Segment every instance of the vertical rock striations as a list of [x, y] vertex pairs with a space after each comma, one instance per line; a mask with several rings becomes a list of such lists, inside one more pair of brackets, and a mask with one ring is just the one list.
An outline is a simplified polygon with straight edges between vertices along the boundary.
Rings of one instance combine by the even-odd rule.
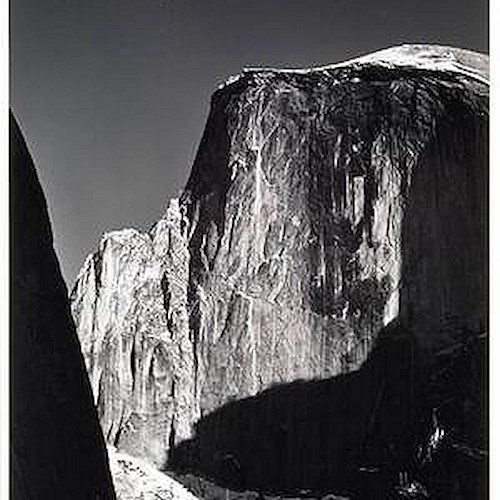
[[11, 388], [11, 417], [10, 432], [11, 454], [11, 494], [16, 500], [27, 499], [90, 499], [113, 500], [115, 496], [108, 466], [106, 449], [95, 409], [92, 403], [92, 395], [67, 299], [66, 289], [52, 245], [52, 234], [45, 201], [33, 164], [18, 126], [11, 115], [10, 123], [10, 217], [11, 270], [10, 287], [11, 301], [10, 366]]
[[187, 306], [187, 286], [189, 257], [185, 240], [180, 233], [181, 217], [177, 201], [172, 199], [164, 217], [153, 228], [149, 234], [142, 234], [132, 229], [107, 233], [101, 241], [97, 252], [87, 258], [72, 294], [72, 310], [78, 329], [104, 433], [108, 442], [117, 445], [137, 455], [146, 457], [159, 467], [165, 465], [169, 447], [190, 436], [190, 425], [197, 417], [194, 393], [193, 347], [189, 337]]
[[197, 392], [203, 413], [216, 408], [231, 398], [252, 395], [277, 382], [330, 377], [357, 368], [365, 361], [380, 330], [396, 319], [415, 333], [423, 347], [433, 350], [447, 345], [464, 330], [479, 332], [484, 318], [485, 279], [484, 212], [488, 85], [475, 68], [460, 73], [460, 61], [472, 59], [473, 54], [417, 47], [398, 49], [335, 67], [306, 71], [250, 70], [216, 92], [202, 143], [182, 200], [189, 219], [190, 269], [191, 325], [197, 348]]
[[486, 280], [484, 232], [486, 218], [485, 190], [487, 158], [488, 96], [487, 57], [467, 51], [431, 46], [403, 46], [338, 65], [310, 70], [247, 70], [217, 90], [193, 169], [178, 208], [171, 208], [149, 236], [131, 230], [105, 235], [97, 253], [88, 258], [72, 292], [73, 310], [107, 440], [129, 452], [152, 458], [156, 464], [164, 463], [169, 446], [187, 437], [195, 420], [230, 401], [257, 394], [275, 384], [328, 378], [357, 369], [365, 362], [381, 330], [393, 323], [412, 333], [425, 353], [432, 354], [465, 336], [478, 334], [484, 329]]

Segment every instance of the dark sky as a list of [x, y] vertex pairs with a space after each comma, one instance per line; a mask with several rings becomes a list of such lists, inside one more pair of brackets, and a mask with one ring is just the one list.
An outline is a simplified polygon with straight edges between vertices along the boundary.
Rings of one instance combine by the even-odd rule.
[[400, 43], [438, 43], [487, 52], [487, 4], [484, 0], [217, 0], [11, 0], [11, 104], [35, 161], [49, 205], [58, 254], [69, 288], [86, 254], [95, 249], [102, 232], [127, 227], [146, 229], [161, 215], [170, 197], [177, 195], [187, 179], [207, 115], [210, 95], [217, 85], [246, 66], [298, 67], [328, 64]]

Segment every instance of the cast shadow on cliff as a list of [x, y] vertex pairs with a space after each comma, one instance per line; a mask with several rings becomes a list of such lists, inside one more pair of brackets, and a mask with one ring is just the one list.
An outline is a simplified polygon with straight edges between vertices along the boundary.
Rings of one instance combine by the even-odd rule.
[[[421, 486], [435, 498], [477, 498], [485, 484], [485, 440], [486, 408], [484, 403], [485, 373], [482, 362], [485, 352], [485, 339], [465, 340], [433, 362], [421, 358], [411, 335], [395, 324], [384, 331], [368, 360], [359, 371], [323, 380], [301, 381], [275, 386], [253, 397], [231, 402], [202, 418], [197, 424], [194, 438], [179, 445], [172, 453], [169, 468], [180, 473], [195, 473], [229, 489], [261, 491], [277, 494], [310, 494], [343, 493], [352, 498], [390, 498], [391, 490], [396, 499], [397, 488]], [[431, 441], [437, 434], [438, 442]]]

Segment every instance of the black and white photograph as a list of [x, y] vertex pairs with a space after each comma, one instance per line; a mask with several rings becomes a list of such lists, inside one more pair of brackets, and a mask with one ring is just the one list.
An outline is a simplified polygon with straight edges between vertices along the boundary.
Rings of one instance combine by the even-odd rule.
[[9, 497], [15, 500], [483, 500], [490, 499], [489, 232], [496, 215], [490, 211], [490, 81], [489, 0], [9, 0], [8, 232], [9, 236], [8, 459]]

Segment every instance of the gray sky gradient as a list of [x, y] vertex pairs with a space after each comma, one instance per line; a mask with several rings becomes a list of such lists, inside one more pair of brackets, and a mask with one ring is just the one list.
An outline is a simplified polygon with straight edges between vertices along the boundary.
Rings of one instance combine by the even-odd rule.
[[11, 104], [32, 154], [48, 201], [58, 254], [66, 281], [70, 288], [86, 255], [95, 249], [102, 232], [127, 227], [148, 229], [162, 213], [171, 197], [178, 195], [187, 179], [208, 112], [210, 95], [217, 85], [246, 66], [302, 67], [333, 63], [400, 43], [437, 43], [487, 52], [487, 2], [482, 0], [80, 0], [10, 0], [11, 28]]

